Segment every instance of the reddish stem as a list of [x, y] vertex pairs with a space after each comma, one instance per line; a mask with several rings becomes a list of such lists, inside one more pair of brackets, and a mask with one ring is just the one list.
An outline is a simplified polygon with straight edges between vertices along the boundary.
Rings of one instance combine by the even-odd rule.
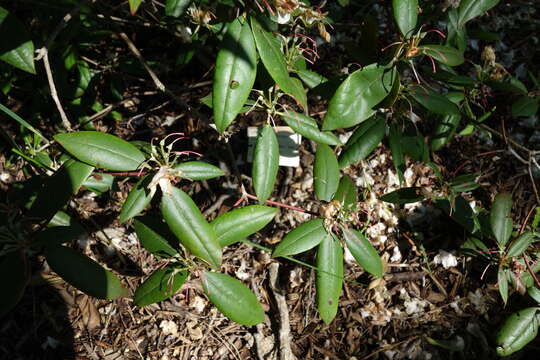
[[444, 39], [447, 37], [440, 31], [436, 29], [430, 29], [432, 30], [427, 30], [426, 33], [434, 32], [435, 33], [442, 37]]
[[149, 172], [139, 171], [135, 171], [133, 172], [104, 172], [107, 174], [121, 176], [131, 176], [140, 177], [147, 174]]
[[[319, 214], [309, 211], [293, 206], [273, 201], [269, 200], [266, 200], [265, 203], [267, 204], [276, 206], [286, 208], [300, 212], [318, 216], [317, 215]], [[258, 201], [260, 200], [255, 196], [244, 192], [244, 196], [250, 199]]]

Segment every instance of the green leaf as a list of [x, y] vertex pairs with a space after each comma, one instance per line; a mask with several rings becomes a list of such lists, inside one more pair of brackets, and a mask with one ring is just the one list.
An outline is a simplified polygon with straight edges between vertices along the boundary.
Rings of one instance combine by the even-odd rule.
[[[339, 164], [340, 168], [344, 168], [350, 165], [366, 158], [381, 142], [385, 134], [386, 128], [386, 124], [384, 119], [380, 117], [376, 117], [375, 121], [371, 123], [366, 122], [366, 125], [372, 125], [365, 127], [363, 123], [353, 134], [347, 143], [339, 158]], [[357, 134], [361, 134], [358, 137]]]
[[330, 132], [326, 131], [324, 132], [320, 131], [316, 121], [310, 117], [293, 111], [287, 111], [281, 114], [284, 121], [296, 132], [307, 138], [317, 142], [321, 144], [334, 145], [334, 146], [341, 145], [341, 142], [337, 136]]
[[279, 164], [279, 147], [277, 137], [275, 131], [270, 125], [266, 125], [262, 130], [258, 136], [254, 151], [252, 174], [254, 188], [260, 204], [263, 204], [271, 195], [277, 176]]
[[48, 228], [38, 233], [33, 240], [32, 244], [40, 247], [55, 246], [63, 244], [72, 242], [78, 239], [83, 236], [88, 236], [84, 228], [78, 223], [74, 223], [73, 225], [69, 226], [56, 226]]
[[58, 134], [53, 138], [64, 147], [66, 151], [81, 161], [96, 167], [114, 171], [129, 171], [137, 169], [145, 159], [143, 153], [130, 143], [115, 136], [105, 133], [94, 131], [82, 131], [78, 132]]
[[287, 234], [275, 248], [272, 254], [273, 257], [277, 257], [293, 255], [307, 251], [320, 244], [325, 238], [330, 237], [324, 226], [324, 220], [317, 218], [306, 222], [297, 227]]
[[272, 78], [281, 89], [286, 93], [294, 97], [295, 99], [302, 107], [306, 108], [308, 106], [304, 101], [305, 94], [301, 95], [303, 97], [298, 99], [299, 91], [298, 84], [293, 81], [289, 74], [285, 58], [281, 50], [281, 45], [279, 40], [271, 33], [265, 30], [256, 18], [251, 18], [251, 25], [257, 49], [262, 62], [264, 66]]
[[415, 29], [417, 23], [418, 7], [418, 0], [393, 0], [392, 2], [394, 18], [401, 32], [406, 39], [410, 37], [413, 33]]
[[328, 79], [321, 75], [315, 72], [308, 70], [303, 69], [305, 70], [301, 70], [297, 71], [297, 74], [302, 81], [306, 84], [308, 88], [312, 89], [328, 81]]
[[535, 301], [540, 304], [540, 291], [537, 287], [533, 286], [527, 289], [527, 294]]
[[105, 269], [95, 261], [75, 250], [71, 248], [59, 245], [45, 248], [45, 257], [52, 270], [54, 271], [68, 283], [78, 289], [91, 296], [102, 299], [115, 299], [121, 296], [128, 296], [128, 291], [123, 286], [117, 277], [111, 272]]
[[459, 124], [461, 120], [461, 115], [446, 115], [439, 120], [435, 128], [431, 142], [431, 147], [432, 151], [438, 151], [448, 143], [455, 133]]
[[421, 201], [425, 198], [422, 192], [422, 187], [406, 187], [408, 188], [403, 188], [393, 191], [382, 196], [380, 200], [391, 203], [398, 204], [414, 203], [415, 202]]
[[404, 135], [400, 130], [398, 124], [391, 123], [389, 129], [389, 133], [388, 140], [393, 162], [395, 168], [401, 184], [405, 183], [404, 175], [405, 169], [406, 171], [405, 159], [401, 141]]
[[162, 301], [174, 295], [179, 288], [184, 284], [189, 274], [189, 271], [177, 271], [171, 267], [167, 267], [162, 269], [159, 269], [152, 273], [136, 290], [133, 298], [134, 302], [137, 306], [145, 306]]
[[191, 180], [206, 180], [222, 176], [225, 174], [221, 169], [213, 165], [200, 161], [191, 161], [187, 162], [184, 162], [174, 167], [173, 171], [178, 172], [179, 177], [185, 178]]
[[507, 270], [502, 267], [499, 267], [498, 272], [498, 284], [499, 292], [504, 303], [506, 306], [506, 304], [508, 300], [508, 283]]
[[142, 0], [128, 0], [130, 9], [130, 13], [133, 15], [135, 15], [138, 9], [142, 2]]
[[522, 255], [529, 247], [532, 243], [535, 238], [535, 233], [528, 231], [522, 234], [514, 240], [507, 253], [507, 257], [511, 258], [514, 257], [518, 257]]
[[536, 338], [538, 331], [539, 324], [537, 316], [538, 307], [531, 307], [518, 311], [507, 318], [497, 334], [496, 342], [497, 346], [496, 351], [499, 356], [508, 356], [521, 349], [531, 341]]
[[214, 305], [227, 317], [233, 321], [243, 325], [249, 326], [258, 324], [264, 321], [264, 312], [255, 295], [249, 288], [240, 281], [225, 274], [213, 272], [205, 271], [202, 277], [202, 282], [204, 291]]
[[86, 179], [82, 184], [83, 187], [89, 190], [99, 194], [103, 193], [111, 189], [113, 185], [114, 180], [114, 176], [110, 174], [102, 173], [94, 173]]
[[402, 88], [399, 73], [398, 71], [393, 71], [394, 75], [394, 79], [392, 81], [392, 87], [390, 91], [386, 97], [377, 105], [377, 108], [388, 109], [392, 108], [395, 103], [398, 99]]
[[192, 0], [166, 0], [165, 8], [165, 12], [166, 16], [169, 16], [177, 18], [183, 15], [189, 7], [192, 2]]
[[438, 199], [434, 201], [435, 205], [441, 209], [456, 222], [466, 230], [471, 233], [475, 233], [479, 228], [478, 220], [476, 215], [470, 205], [468, 201], [461, 196], [457, 196], [452, 204], [448, 200], [444, 199]]
[[1, 60], [17, 68], [32, 74], [36, 74], [34, 60], [34, 45], [28, 32], [21, 22], [7, 10], [1, 7], [0, 8], [0, 34], [2, 34], [2, 40], [0, 43], [0, 60]]
[[510, 193], [500, 193], [495, 197], [490, 214], [490, 220], [491, 228], [499, 246], [503, 248], [511, 237], [512, 227], [511, 208], [512, 210], [512, 198]]
[[363, 122], [372, 116], [376, 112], [375, 108], [388, 94], [392, 88], [392, 83], [395, 78], [395, 68], [388, 70], [384, 67], [376, 64], [372, 64], [356, 71], [349, 75], [339, 87], [334, 95], [331, 99], [323, 123], [323, 130], [332, 130], [340, 128], [347, 128]]
[[150, 203], [154, 195], [148, 187], [153, 177], [153, 174], [148, 174], [140, 179], [137, 183], [131, 190], [121, 209], [119, 217], [119, 222], [123, 223], [136, 216], [142, 212]]
[[142, 246], [152, 254], [159, 257], [173, 257], [178, 254], [178, 252], [174, 245], [174, 236], [164, 222], [159, 218], [148, 216], [137, 217], [133, 222], [133, 227]]
[[339, 170], [339, 165], [336, 157], [332, 149], [328, 145], [322, 144], [318, 144], [315, 156], [314, 170], [314, 186], [316, 195], [318, 199], [328, 202], [331, 201], [338, 187], [340, 175]]
[[449, 100], [444, 96], [430, 89], [417, 86], [411, 87], [410, 94], [413, 99], [428, 110], [436, 114], [445, 115], [460, 115], [460, 111], [458, 106]]
[[221, 261], [221, 248], [217, 240], [217, 236], [210, 225], [205, 219], [191, 198], [183, 191], [172, 186], [169, 193], [164, 192], [162, 196], [161, 208], [161, 212], [168, 226], [184, 246], [192, 252], [196, 256], [205, 261], [215, 268], [219, 268]]
[[13, 251], [0, 257], [0, 274], [3, 274], [2, 285], [2, 296], [0, 296], [0, 318], [6, 314], [17, 305], [24, 294], [25, 289], [29, 279], [29, 275], [28, 260], [24, 258], [21, 252], [17, 251]]
[[345, 174], [341, 177], [338, 188], [335, 193], [333, 199], [340, 202], [342, 207], [349, 210], [353, 210], [357, 208], [358, 191], [356, 186], [349, 175]]
[[44, 181], [44, 185], [30, 209], [29, 216], [46, 220], [50, 220], [53, 216], [67, 204], [72, 196], [78, 192], [82, 184], [94, 170], [93, 167], [73, 159], [69, 159], [50, 177]]
[[345, 242], [349, 250], [358, 264], [371, 274], [379, 278], [383, 276], [383, 266], [382, 261], [377, 251], [365, 236], [359, 232], [351, 229], [342, 228]]
[[511, 111], [513, 116], [517, 117], [522, 116], [526, 117], [533, 116], [538, 112], [539, 104], [538, 99], [527, 96], [523, 96], [516, 100], [512, 105]]
[[255, 233], [265, 227], [274, 217], [277, 213], [277, 209], [271, 207], [260, 205], [250, 205], [242, 208], [231, 210], [219, 216], [210, 223], [217, 235], [217, 240], [222, 248], [228, 246], [242, 240], [247, 237]]
[[239, 17], [227, 25], [227, 31], [223, 39], [220, 50], [217, 55], [212, 94], [212, 98], [214, 121], [219, 132], [223, 133], [226, 129], [236, 117], [246, 102], [253, 86], [256, 75], [256, 64], [257, 56], [254, 39], [248, 21]]
[[458, 10], [458, 21], [459, 27], [463, 27], [466, 23], [474, 18], [479, 16], [489, 10], [497, 4], [500, 0], [461, 0]]
[[419, 46], [419, 51], [425, 55], [430, 56], [439, 62], [449, 66], [456, 66], [461, 65], [464, 61], [463, 53], [456, 49], [448, 46], [442, 45], [436, 45], [432, 44], [428, 45]]
[[342, 290], [343, 280], [343, 250], [337, 239], [333, 236], [326, 236], [318, 247], [316, 262], [317, 266], [316, 284], [317, 304], [320, 315], [323, 321], [328, 324], [333, 320], [336, 315]]
[[307, 94], [305, 89], [304, 88], [301, 80], [295, 77], [291, 77], [290, 79], [293, 87], [290, 89], [290, 93], [300, 106], [305, 109], [308, 107], [307, 102]]

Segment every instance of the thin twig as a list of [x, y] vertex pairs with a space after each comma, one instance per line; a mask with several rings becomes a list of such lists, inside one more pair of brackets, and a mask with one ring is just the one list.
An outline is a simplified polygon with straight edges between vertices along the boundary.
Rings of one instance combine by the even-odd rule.
[[54, 80], [48, 57], [48, 51], [44, 46], [41, 50], [40, 56], [41, 56], [43, 61], [47, 76], [47, 78], [52, 98], [56, 106], [61, 118], [63, 124], [65, 128], [69, 131], [71, 131], [71, 125], [67, 117], [59, 99], [54, 81]]
[[48, 56], [48, 50], [51, 46], [58, 35], [67, 25], [70, 21], [80, 10], [84, 2], [80, 2], [71, 9], [62, 19], [58, 24], [49, 37], [44, 46], [37, 50], [37, 55], [36, 60], [43, 60], [51, 95], [59, 113], [64, 127], [69, 131], [71, 131], [71, 125], [60, 102], [57, 92]]
[[524, 259], [528, 270], [534, 280], [535, 283], [538, 288], [540, 289], [540, 283], [536, 275], [532, 269], [528, 260], [528, 258], [526, 254], [523, 254], [523, 257]]
[[278, 281], [278, 277], [279, 263], [275, 262], [270, 265], [269, 271], [270, 281], [270, 287], [275, 298], [279, 313], [280, 325], [279, 333], [280, 351], [280, 360], [295, 360], [296, 358], [292, 352], [291, 347], [291, 333], [289, 318], [289, 312], [285, 296], [284, 296], [279, 288]]
[[150, 67], [140, 52], [135, 45], [128, 36], [124, 32], [120, 32], [119, 35], [124, 41], [128, 46], [128, 47], [133, 54], [138, 60], [150, 76], [154, 84], [157, 89], [171, 97], [177, 104], [187, 109], [191, 112], [198, 114], [198, 110], [194, 109], [185, 101], [176, 95], [166, 87], [156, 74]]

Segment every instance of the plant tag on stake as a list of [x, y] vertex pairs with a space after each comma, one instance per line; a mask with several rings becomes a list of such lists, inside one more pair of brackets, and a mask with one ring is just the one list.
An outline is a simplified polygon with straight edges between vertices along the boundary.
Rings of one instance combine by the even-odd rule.
[[[274, 128], [275, 129], [279, 145], [279, 166], [292, 167], [298, 167], [300, 164], [299, 149], [299, 145], [301, 141], [301, 135], [297, 134], [289, 126], [279, 126]], [[258, 134], [261, 128], [259, 127], [248, 127], [247, 131], [248, 139], [248, 152], [247, 156], [248, 162], [253, 162], [253, 154], [254, 148]]]

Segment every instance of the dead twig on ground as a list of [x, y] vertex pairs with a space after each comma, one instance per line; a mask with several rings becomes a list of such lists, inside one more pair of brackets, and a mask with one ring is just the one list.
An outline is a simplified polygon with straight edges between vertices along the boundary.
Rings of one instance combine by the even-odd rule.
[[64, 29], [73, 17], [79, 12], [83, 2], [78, 3], [73, 9], [64, 16], [48, 39], [44, 46], [37, 50], [37, 54], [36, 61], [43, 60], [44, 65], [47, 77], [48, 83], [52, 98], [60, 115], [64, 127], [69, 131], [71, 131], [71, 125], [63, 108], [59, 97], [57, 91], [49, 60], [48, 50], [62, 29]]
[[270, 287], [275, 298], [279, 314], [280, 324], [279, 334], [280, 352], [280, 360], [295, 360], [296, 358], [292, 352], [291, 347], [291, 331], [290, 327], [288, 305], [287, 307], [286, 299], [278, 285], [278, 277], [279, 263], [275, 262], [269, 265]]

